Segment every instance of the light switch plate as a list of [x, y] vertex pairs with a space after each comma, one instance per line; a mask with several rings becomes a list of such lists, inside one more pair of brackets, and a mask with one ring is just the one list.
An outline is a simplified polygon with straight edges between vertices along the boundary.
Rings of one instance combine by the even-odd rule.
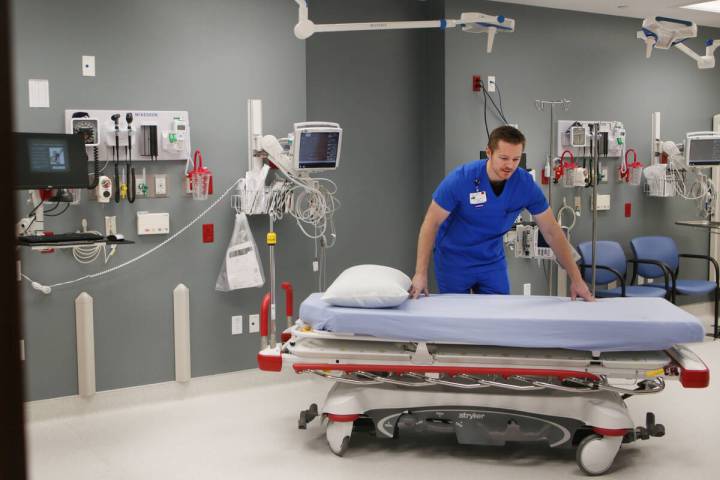
[[244, 333], [243, 332], [243, 316], [241, 315], [235, 315], [237, 316], [232, 316], [232, 335], [236, 335]]
[[49, 108], [49, 81], [46, 79], [28, 79], [29, 106], [31, 108]]

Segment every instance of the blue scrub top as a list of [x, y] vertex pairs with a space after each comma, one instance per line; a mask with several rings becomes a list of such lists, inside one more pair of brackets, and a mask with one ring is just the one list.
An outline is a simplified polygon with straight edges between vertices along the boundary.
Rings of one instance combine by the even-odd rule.
[[496, 196], [489, 181], [486, 167], [487, 159], [470, 162], [454, 169], [441, 183], [433, 194], [433, 200], [450, 214], [440, 227], [435, 241], [434, 256], [436, 271], [451, 274], [470, 274], [506, 268], [503, 241], [504, 234], [510, 230], [521, 210], [526, 209], [533, 215], [542, 213], [549, 208], [543, 192], [528, 172], [519, 167], [507, 181], [500, 196]]

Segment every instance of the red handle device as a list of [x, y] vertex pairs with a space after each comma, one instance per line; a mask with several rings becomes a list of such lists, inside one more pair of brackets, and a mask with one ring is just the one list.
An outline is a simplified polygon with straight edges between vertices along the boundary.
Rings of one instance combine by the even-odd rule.
[[[564, 150], [561, 155], [560, 160], [561, 165], [563, 165], [563, 169], [572, 169], [576, 168], [576, 165], [574, 161], [574, 155], [572, 151], [568, 150]], [[570, 157], [570, 162], [567, 162], [564, 160], [567, 153]]]
[[[188, 174], [188, 178], [190, 178], [195, 174], [204, 173], [210, 175], [208, 190], [208, 194], [213, 194], [213, 178], [211, 173], [209, 169], [203, 166], [203, 160], [201, 152], [198, 148], [194, 153], [193, 158], [193, 168]], [[190, 188], [192, 191], [192, 183], [190, 183]]]
[[260, 332], [260, 337], [268, 337], [269, 333], [269, 318], [271, 298], [270, 297], [270, 293], [266, 293], [262, 301], [261, 307]]
[[293, 306], [294, 300], [292, 283], [288, 282], [281, 283], [281, 288], [285, 291], [286, 309], [286, 314], [289, 318], [293, 316]]

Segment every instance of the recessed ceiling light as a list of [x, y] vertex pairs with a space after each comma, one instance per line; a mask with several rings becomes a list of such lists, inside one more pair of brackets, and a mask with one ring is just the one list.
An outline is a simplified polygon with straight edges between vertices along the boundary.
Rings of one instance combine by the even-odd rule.
[[720, 13], [720, 0], [716, 0], [712, 1], [709, 1], [682, 6], [681, 8], [697, 10], [715, 13]]

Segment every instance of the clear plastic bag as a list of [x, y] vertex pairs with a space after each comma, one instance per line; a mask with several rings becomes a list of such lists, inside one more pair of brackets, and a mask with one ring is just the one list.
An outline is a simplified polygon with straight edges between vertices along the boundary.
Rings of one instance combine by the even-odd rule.
[[225, 255], [221, 270], [217, 279], [215, 290], [225, 292], [244, 288], [261, 287], [265, 283], [262, 265], [256, 244], [251, 231], [247, 217], [243, 212], [235, 215], [235, 223], [232, 236]]

